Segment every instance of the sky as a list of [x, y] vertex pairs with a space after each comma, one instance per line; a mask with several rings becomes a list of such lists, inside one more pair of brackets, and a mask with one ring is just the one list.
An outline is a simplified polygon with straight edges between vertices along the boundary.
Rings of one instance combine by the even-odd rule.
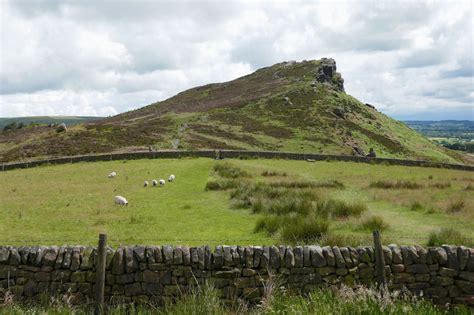
[[346, 92], [396, 119], [411, 120], [474, 119], [474, 32], [473, 1], [387, 1], [381, 0], [309, 1], [137, 1], [0, 0], [0, 117], [48, 115], [83, 115], [104, 116], [113, 115], [168, 98], [186, 89], [205, 84], [230, 80], [282, 61], [318, 59], [324, 57], [334, 58], [345, 81]]

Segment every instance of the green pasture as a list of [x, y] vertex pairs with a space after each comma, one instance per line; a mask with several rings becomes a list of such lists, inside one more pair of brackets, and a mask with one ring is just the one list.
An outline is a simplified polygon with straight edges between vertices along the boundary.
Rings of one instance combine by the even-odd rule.
[[[474, 239], [474, 199], [473, 195], [474, 173], [470, 172], [444, 169], [362, 164], [345, 162], [316, 162], [276, 160], [236, 160], [218, 161], [202, 158], [167, 159], [81, 163], [16, 170], [0, 173], [0, 244], [6, 245], [37, 244], [95, 244], [98, 233], [107, 232], [111, 245], [128, 244], [185, 244], [189, 245], [210, 244], [234, 244], [251, 245], [280, 243], [278, 238], [269, 236], [263, 232], [255, 233], [254, 227], [261, 214], [253, 214], [248, 209], [232, 209], [228, 191], [206, 191], [205, 187], [208, 180], [214, 177], [213, 168], [216, 163], [230, 163], [252, 174], [251, 181], [262, 181], [266, 179], [260, 174], [266, 170], [286, 172], [291, 179], [316, 181], [335, 180], [344, 183], [345, 189], [315, 188], [318, 194], [350, 202], [363, 202], [369, 209], [360, 216], [334, 220], [330, 226], [330, 233], [339, 243], [370, 242], [370, 231], [361, 229], [361, 223], [368, 217], [375, 215], [382, 217], [389, 227], [382, 233], [384, 243], [394, 242], [402, 244], [426, 244], [429, 233], [443, 227], [452, 227], [468, 239]], [[387, 181], [412, 181], [423, 186], [418, 189], [395, 189], [369, 188], [370, 183], [378, 180]], [[143, 180], [167, 178], [169, 174], [176, 174], [176, 181], [161, 187], [143, 187]], [[114, 195], [123, 195], [129, 200], [129, 207], [114, 205]], [[453, 202], [462, 202], [462, 207], [454, 212], [450, 210]], [[108, 179], [106, 174], [115, 170], [119, 175], [113, 179]], [[413, 208], [415, 201], [420, 206]]]

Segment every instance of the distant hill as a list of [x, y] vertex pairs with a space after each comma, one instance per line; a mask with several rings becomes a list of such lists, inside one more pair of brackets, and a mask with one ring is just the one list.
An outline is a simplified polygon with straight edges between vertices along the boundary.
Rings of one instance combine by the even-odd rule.
[[470, 140], [474, 140], [474, 121], [466, 120], [444, 120], [440, 121], [404, 121], [409, 127], [419, 132], [428, 137], [432, 138], [436, 138], [440, 137], [445, 138], [456, 138]]
[[282, 62], [228, 82], [211, 84], [190, 89], [163, 101], [115, 116], [72, 126], [67, 132], [58, 133], [52, 128], [42, 127], [0, 133], [0, 162], [33, 158], [60, 156], [104, 152], [143, 150], [152, 147], [156, 149], [228, 149], [308, 152], [325, 154], [366, 155], [372, 147], [379, 157], [390, 157], [406, 159], [419, 159], [448, 162], [463, 162], [463, 155], [439, 146], [405, 125], [377, 111], [372, 105], [364, 103], [345, 93], [343, 77], [336, 70], [336, 62], [332, 59], [324, 58], [320, 60], [296, 62]]
[[18, 117], [4, 118], [0, 118], [0, 130], [3, 130], [4, 127], [12, 123], [28, 125], [34, 123], [44, 124], [48, 125], [52, 123], [56, 124], [63, 123], [63, 122], [67, 125], [73, 125], [81, 123], [100, 119], [104, 117], [86, 116], [29, 116], [27, 117]]

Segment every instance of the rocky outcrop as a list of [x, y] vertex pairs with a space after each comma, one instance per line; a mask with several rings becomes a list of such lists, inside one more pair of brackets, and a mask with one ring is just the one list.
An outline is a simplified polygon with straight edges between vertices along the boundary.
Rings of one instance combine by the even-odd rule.
[[340, 73], [336, 72], [337, 68], [336, 67], [336, 61], [331, 58], [322, 58], [319, 63], [315, 70], [315, 81], [321, 83], [329, 87], [340, 91], [344, 91], [344, 81]]

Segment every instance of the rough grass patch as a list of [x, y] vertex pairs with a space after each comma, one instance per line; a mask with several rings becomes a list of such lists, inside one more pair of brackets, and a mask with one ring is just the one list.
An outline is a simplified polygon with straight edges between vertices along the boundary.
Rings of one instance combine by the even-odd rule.
[[231, 178], [235, 179], [236, 178], [247, 177], [251, 177], [251, 175], [247, 172], [237, 167], [231, 165], [231, 164], [225, 162], [223, 163], [219, 163], [214, 165], [214, 170], [220, 177], [227, 178]]
[[286, 172], [283, 172], [275, 171], [266, 170], [261, 173], [261, 176], [268, 177], [284, 177], [288, 176]]
[[469, 184], [464, 188], [464, 190], [469, 191], [470, 191], [474, 190], [474, 185], [470, 184]]
[[452, 245], [465, 245], [469, 246], [473, 244], [472, 240], [470, 240], [465, 237], [458, 231], [452, 228], [441, 228], [430, 233], [429, 238], [427, 244], [429, 246], [439, 246], [447, 244]]
[[445, 182], [443, 183], [437, 183], [431, 184], [428, 186], [432, 188], [443, 189], [450, 188], [451, 186], [451, 182]]
[[380, 216], [374, 215], [369, 217], [362, 221], [361, 226], [362, 229], [368, 231], [376, 231], [374, 230], [383, 231], [389, 228], [389, 224], [385, 222], [383, 218]]
[[392, 189], [419, 189], [423, 187], [422, 185], [415, 182], [407, 181], [394, 181], [396, 182], [389, 181], [379, 180], [377, 181], [371, 182], [369, 186], [371, 188]]
[[415, 201], [411, 204], [410, 209], [410, 210], [414, 211], [418, 211], [423, 209], [424, 208], [422, 204], [420, 203], [421, 202]]
[[465, 208], [466, 204], [464, 200], [458, 200], [450, 203], [446, 209], [446, 212], [449, 213], [456, 213], [461, 211]]
[[306, 243], [319, 240], [323, 236], [328, 233], [329, 225], [328, 221], [320, 218], [310, 218], [298, 216], [294, 218], [285, 224], [284, 225], [281, 232], [281, 237], [283, 241], [288, 242], [304, 242]]
[[328, 199], [321, 201], [317, 202], [316, 212], [321, 216], [326, 218], [335, 217], [339, 218], [353, 216], [358, 217], [367, 210], [367, 205], [360, 203], [347, 203], [343, 201], [334, 199]]

